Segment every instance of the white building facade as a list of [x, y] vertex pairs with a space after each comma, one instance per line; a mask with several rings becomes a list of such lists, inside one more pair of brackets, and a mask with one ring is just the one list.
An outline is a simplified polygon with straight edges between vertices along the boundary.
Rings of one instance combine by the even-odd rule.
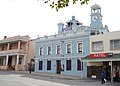
[[100, 75], [101, 73], [99, 72], [104, 71], [105, 73], [106, 80], [107, 79], [113, 81], [111, 82], [116, 81], [117, 74], [119, 74], [120, 76], [120, 31], [113, 31], [115, 32], [111, 32], [104, 34], [92, 36], [90, 36], [90, 53], [88, 57], [83, 60], [86, 62], [88, 62], [88, 77], [96, 76], [96, 78], [100, 78], [102, 76]]

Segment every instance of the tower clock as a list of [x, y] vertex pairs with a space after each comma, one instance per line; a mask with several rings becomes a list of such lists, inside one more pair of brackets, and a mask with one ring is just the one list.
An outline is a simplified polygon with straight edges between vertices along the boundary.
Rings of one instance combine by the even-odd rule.
[[91, 6], [91, 16], [90, 14], [91, 18], [91, 24], [90, 25], [92, 33], [93, 32], [99, 34], [101, 32], [99, 31], [102, 27], [103, 29], [102, 21], [101, 8], [99, 5], [95, 4], [96, 5]]

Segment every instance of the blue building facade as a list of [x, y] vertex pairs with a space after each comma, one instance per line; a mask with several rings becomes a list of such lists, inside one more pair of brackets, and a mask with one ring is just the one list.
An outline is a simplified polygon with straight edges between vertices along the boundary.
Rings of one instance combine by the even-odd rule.
[[36, 43], [35, 62], [35, 72], [44, 72], [58, 74], [72, 75], [74, 76], [87, 77], [87, 63], [81, 61], [81, 58], [85, 58], [86, 56], [90, 54], [90, 52], [89, 39], [90, 35], [97, 35], [106, 33], [108, 31], [107, 26], [103, 27], [102, 22], [102, 20], [101, 9], [99, 5], [96, 4], [91, 7], [91, 22], [90, 26], [85, 26], [77, 20], [76, 21], [75, 16], [72, 16], [72, 19], [65, 24], [65, 25], [62, 23], [58, 23], [58, 34], [53, 35], [49, 36], [39, 37], [36, 39]]

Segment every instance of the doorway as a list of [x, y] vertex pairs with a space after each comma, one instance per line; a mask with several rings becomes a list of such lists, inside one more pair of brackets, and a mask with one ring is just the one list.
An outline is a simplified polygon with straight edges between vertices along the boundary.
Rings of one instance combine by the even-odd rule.
[[103, 64], [103, 66], [105, 74], [106, 79], [109, 80], [111, 79], [111, 66], [109, 65], [109, 61], [104, 61]]
[[13, 58], [12, 56], [9, 56], [8, 61], [8, 70], [15, 70], [15, 66], [13, 66], [13, 62], [12, 64], [13, 60], [12, 62]]
[[9, 56], [8, 62], [8, 66], [12, 66], [12, 56]]
[[56, 72], [57, 74], [61, 74], [61, 60], [56, 60]]

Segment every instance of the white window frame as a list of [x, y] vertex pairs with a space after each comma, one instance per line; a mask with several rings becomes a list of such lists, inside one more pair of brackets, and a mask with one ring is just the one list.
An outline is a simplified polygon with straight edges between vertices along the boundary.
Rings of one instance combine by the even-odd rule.
[[[47, 55], [53, 55], [52, 54], [52, 46], [51, 45], [47, 45]], [[48, 47], [51, 47], [51, 51], [50, 54], [48, 54]]]
[[[103, 51], [104, 47], [103, 45], [103, 41], [94, 41], [96, 42], [92, 42], [92, 52], [96, 52]], [[95, 50], [94, 47], [95, 46], [94, 43], [102, 43], [101, 46], [102, 44], [101, 48], [103, 48], [98, 50], [97, 47]]]
[[[39, 53], [40, 57], [42, 55], [43, 55], [43, 47], [42, 46], [40, 47], [39, 48]], [[40, 56], [40, 54], [41, 49], [42, 47], [42, 53]]]
[[56, 44], [56, 54], [59, 55], [57, 52], [57, 46], [60, 46], [60, 55], [61, 53], [61, 45], [60, 44]]
[[[72, 43], [66, 43], [66, 54], [71, 54], [72, 52]], [[68, 53], [67, 49], [67, 45], [71, 44], [69, 45], [71, 45], [71, 53]]]
[[[77, 41], [77, 53], [83, 53], [83, 41], [79, 41], [78, 43]], [[82, 52], [78, 52], [78, 44], [81, 43], [82, 43]]]
[[[120, 39], [113, 39], [115, 40], [110, 40], [110, 50], [120, 50]], [[115, 41], [119, 41], [117, 48], [118, 47], [117, 49], [115, 46]], [[111, 41], [113, 41], [113, 45], [111, 45]]]

